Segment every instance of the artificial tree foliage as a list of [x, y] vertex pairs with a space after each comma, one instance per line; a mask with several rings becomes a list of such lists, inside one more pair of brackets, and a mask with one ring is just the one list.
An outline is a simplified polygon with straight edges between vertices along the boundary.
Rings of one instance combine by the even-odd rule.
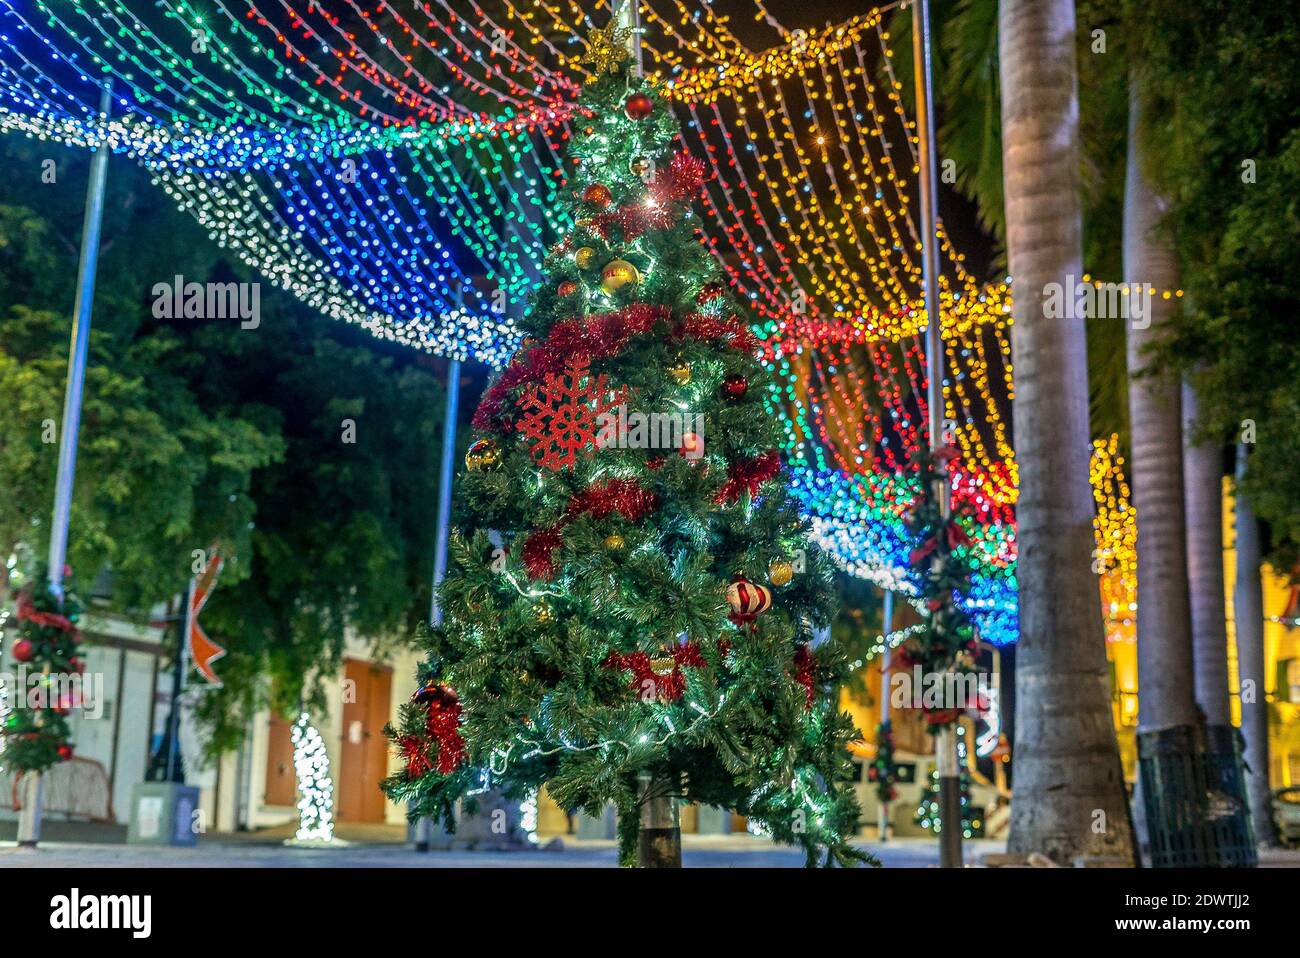
[[[608, 801], [619, 808], [620, 861], [634, 864], [641, 783], [648, 777], [682, 798], [743, 813], [781, 842], [802, 845], [809, 863], [850, 863], [866, 858], [847, 844], [859, 818], [846, 743], [858, 733], [836, 704], [846, 660], [834, 643], [813, 641], [833, 612], [832, 565], [812, 543], [782, 480], [770, 379], [748, 326], [701, 241], [693, 203], [703, 180], [701, 165], [672, 148], [679, 127], [659, 90], [634, 75], [608, 42], [580, 101], [584, 118], [571, 141], [574, 230], [547, 254], [543, 284], [522, 324], [528, 338], [482, 399], [475, 416], [476, 439], [457, 483], [458, 511], [441, 598], [446, 621], [423, 635], [430, 652], [418, 675], [421, 687], [390, 734], [407, 765], [383, 784], [412, 814], [451, 821], [455, 800], [490, 786], [521, 797], [544, 785], [557, 804], [597, 815]], [[592, 424], [596, 412], [620, 407], [629, 414], [681, 415], [685, 426], [650, 436]], [[559, 398], [548, 428], [543, 400]]]

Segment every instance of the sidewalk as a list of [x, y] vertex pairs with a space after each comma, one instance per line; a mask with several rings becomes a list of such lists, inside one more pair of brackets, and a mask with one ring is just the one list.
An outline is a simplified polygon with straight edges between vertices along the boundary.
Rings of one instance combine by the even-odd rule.
[[[0, 843], [0, 868], [46, 868], [223, 867], [276, 868], [600, 868], [616, 866], [616, 849], [613, 841], [579, 841], [565, 836], [563, 850], [534, 849], [518, 851], [438, 851], [419, 854], [403, 843], [343, 842], [328, 848], [289, 847], [252, 835], [203, 837], [196, 849], [159, 848], [50, 839], [37, 850], [18, 849], [12, 841]], [[803, 866], [803, 853], [748, 835], [712, 836], [687, 835], [683, 837], [683, 863], [685, 867], [724, 868], [795, 868]], [[937, 865], [938, 851], [932, 839], [899, 839], [884, 845], [872, 842], [857, 843], [890, 867], [924, 867]], [[966, 842], [967, 862], [977, 865], [982, 854], [1004, 850], [1003, 842], [978, 841]]]

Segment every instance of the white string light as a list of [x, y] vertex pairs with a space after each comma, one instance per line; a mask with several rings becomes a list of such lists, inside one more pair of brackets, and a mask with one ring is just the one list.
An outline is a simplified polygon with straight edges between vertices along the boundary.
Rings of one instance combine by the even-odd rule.
[[310, 723], [308, 714], [304, 712], [299, 717], [292, 730], [292, 741], [294, 745], [294, 760], [299, 797], [298, 806], [300, 814], [299, 826], [295, 837], [299, 841], [330, 842], [333, 838], [333, 787], [325, 744], [319, 732]]

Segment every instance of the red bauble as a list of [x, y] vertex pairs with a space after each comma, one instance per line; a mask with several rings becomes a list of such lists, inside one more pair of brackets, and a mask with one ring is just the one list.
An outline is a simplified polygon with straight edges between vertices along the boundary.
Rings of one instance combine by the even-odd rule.
[[772, 592], [765, 587], [752, 582], [741, 576], [735, 576], [726, 591], [726, 599], [731, 611], [729, 617], [734, 624], [752, 623], [758, 615], [770, 608], [772, 603]]
[[722, 392], [725, 397], [734, 400], [738, 400], [744, 397], [747, 391], [748, 383], [747, 379], [743, 376], [738, 374], [733, 374], [725, 377], [722, 386]]
[[16, 642], [12, 648], [12, 653], [15, 660], [19, 662], [25, 662], [30, 661], [34, 653], [34, 646], [29, 640], [23, 639]]
[[60, 759], [61, 760], [66, 761], [72, 758], [73, 754], [73, 750], [71, 746], [65, 744], [58, 746], [57, 753]]
[[625, 113], [631, 120], [642, 120], [649, 116], [655, 107], [651, 98], [643, 93], [636, 93], [629, 97], [624, 104]]
[[605, 185], [597, 183], [587, 186], [581, 196], [582, 200], [602, 211], [608, 208], [613, 200], [612, 193]]
[[74, 657], [69, 660], [69, 665], [72, 670], [79, 674], [84, 673], [85, 665], [78, 657]]
[[684, 434], [682, 438], [682, 445], [680, 449], [680, 454], [684, 457], [692, 461], [697, 461], [704, 455], [704, 441], [702, 437], [693, 432]]
[[578, 287], [577, 283], [571, 280], [564, 280], [557, 287], [557, 294], [562, 297], [567, 297], [573, 295], [578, 291]]

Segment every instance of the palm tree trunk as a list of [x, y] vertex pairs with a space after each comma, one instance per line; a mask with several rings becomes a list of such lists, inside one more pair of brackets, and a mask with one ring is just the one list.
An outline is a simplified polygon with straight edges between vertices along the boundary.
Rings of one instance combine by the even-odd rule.
[[1016, 372], [1014, 426], [1020, 489], [1017, 508], [1020, 633], [1016, 674], [1017, 729], [1009, 851], [1019, 855], [1037, 851], [1065, 864], [1080, 856], [1133, 858], [1132, 833], [1114, 732], [1097, 581], [1089, 566], [1093, 547], [1085, 328], [1082, 318], [1048, 318], [1043, 305], [1054, 283], [1070, 295], [1082, 269], [1074, 6], [1072, 0], [1000, 0], [999, 41], [1008, 255], [1014, 285], [1012, 341]]
[[[1131, 481], [1137, 520], [1137, 629], [1140, 732], [1198, 725], [1194, 691], [1183, 480], [1181, 399], [1179, 379], [1154, 365], [1147, 352], [1172, 318], [1172, 301], [1163, 299], [1158, 292], [1176, 286], [1177, 268], [1173, 248], [1159, 226], [1165, 207], [1144, 176], [1140, 95], [1134, 89], [1130, 96], [1129, 136], [1124, 205], [1123, 259], [1129, 301], [1145, 299], [1146, 316], [1130, 322], [1127, 339], [1132, 450]], [[1155, 295], [1143, 296], [1137, 291], [1155, 287]]]
[[1222, 491], [1223, 459], [1221, 449], [1214, 443], [1193, 444], [1192, 438], [1198, 419], [1196, 394], [1190, 384], [1184, 382], [1182, 389], [1184, 432], [1183, 456], [1193, 659], [1195, 674], [1195, 700], [1209, 726], [1231, 726], [1228, 681], [1225, 593], [1223, 565]]
[[1236, 572], [1233, 611], [1238, 656], [1241, 703], [1241, 729], [1245, 742], [1245, 761], [1249, 769], [1246, 783], [1252, 823], [1257, 843], [1267, 846], [1277, 845], [1277, 840], [1273, 822], [1268, 730], [1268, 707], [1265, 695], [1265, 662], [1261, 573], [1261, 549], [1258, 523], [1248, 498], [1240, 491], [1240, 478], [1244, 474], [1247, 458], [1247, 446], [1242, 444], [1237, 447], [1237, 488], [1235, 494]]

